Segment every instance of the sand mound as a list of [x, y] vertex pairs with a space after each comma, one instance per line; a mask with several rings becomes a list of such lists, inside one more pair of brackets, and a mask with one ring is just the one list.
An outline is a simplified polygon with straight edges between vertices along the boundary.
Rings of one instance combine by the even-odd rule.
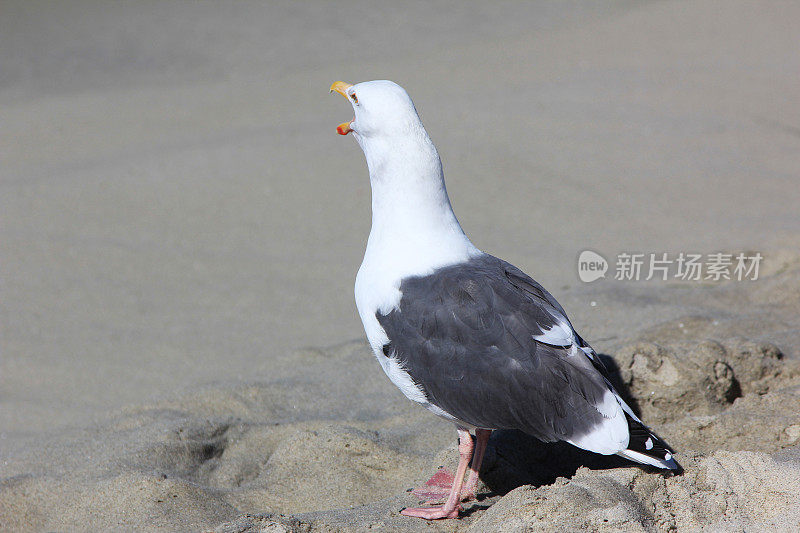
[[736, 337], [722, 340], [704, 339], [702, 333], [710, 319], [688, 317], [659, 326], [642, 336], [649, 339], [671, 339], [666, 342], [643, 341], [627, 345], [616, 354], [614, 361], [617, 380], [633, 406], [653, 427], [661, 427], [675, 448], [709, 452], [719, 449], [773, 452], [796, 442], [800, 436], [800, 410], [781, 407], [797, 404], [800, 387], [800, 371], [795, 360], [787, 360], [775, 345]]
[[524, 486], [514, 490], [483, 514], [467, 531], [550, 531], [554, 529], [606, 531], [695, 531], [701, 529], [716, 531], [790, 531], [788, 524], [800, 524], [800, 462], [780, 462], [763, 453], [718, 451], [710, 455], [682, 456], [686, 472], [679, 476], [666, 476], [637, 469], [617, 469], [599, 473], [582, 467], [571, 479], [560, 478], [551, 485], [538, 487]]
[[[450, 430], [408, 404], [387, 384], [362, 341], [327, 348], [301, 350], [277, 361], [272, 378], [243, 384], [214, 384], [157, 404], [129, 408], [100, 425], [34, 445], [3, 461], [0, 488], [0, 530], [57, 530], [94, 531], [118, 528], [168, 531], [211, 528], [238, 516], [242, 511], [298, 513], [361, 505], [390, 496], [423, 475], [430, 458], [418, 450], [418, 435], [431, 427], [449, 435]], [[324, 378], [345, 365], [356, 372], [332, 381]], [[431, 446], [438, 448], [445, 440], [433, 439]], [[365, 375], [369, 383], [359, 384]]]

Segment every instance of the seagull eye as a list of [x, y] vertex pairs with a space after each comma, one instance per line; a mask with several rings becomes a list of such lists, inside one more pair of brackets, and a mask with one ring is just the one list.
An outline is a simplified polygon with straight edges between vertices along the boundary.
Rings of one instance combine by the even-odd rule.
[[355, 93], [351, 93], [351, 98], [354, 103], [358, 104], [359, 102], [357, 97]]

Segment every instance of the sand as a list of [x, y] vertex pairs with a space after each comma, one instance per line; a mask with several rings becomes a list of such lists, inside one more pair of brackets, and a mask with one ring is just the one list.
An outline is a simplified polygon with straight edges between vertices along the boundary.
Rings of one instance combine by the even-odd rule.
[[[0, 357], [0, 529], [10, 531], [115, 529], [252, 531], [443, 530], [506, 531], [590, 528], [597, 531], [796, 530], [800, 522], [800, 251], [800, 168], [796, 4], [695, 1], [683, 2], [596, 2], [408, 4], [378, 8], [367, 2], [287, 4], [4, 2], [0, 10], [0, 261]], [[351, 140], [334, 135], [334, 126], [351, 115], [346, 103], [325, 93], [332, 80], [395, 79], [409, 90], [442, 156], [452, 201], [463, 225], [477, 245], [520, 266], [555, 293], [584, 337], [615, 366], [618, 383], [651, 425], [675, 447], [685, 474], [673, 477], [505, 431], [492, 436], [479, 499], [459, 522], [426, 523], [398, 516], [399, 508], [418, 503], [412, 492], [442, 465], [453, 469], [454, 429], [401, 397], [368, 353], [352, 299], [352, 284], [369, 228], [369, 188], [362, 154]], [[580, 282], [574, 264], [584, 248], [611, 258], [621, 252], [760, 251], [765, 257], [759, 281]]]

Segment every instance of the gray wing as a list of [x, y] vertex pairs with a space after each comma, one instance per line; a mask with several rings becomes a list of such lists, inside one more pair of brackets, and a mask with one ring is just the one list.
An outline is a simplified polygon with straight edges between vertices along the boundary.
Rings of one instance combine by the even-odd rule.
[[[386, 355], [395, 358], [423, 390], [429, 401], [459, 419], [479, 427], [499, 429], [519, 429], [544, 441], [567, 440], [589, 434], [607, 419], [599, 409], [610, 390], [602, 363], [578, 336], [559, 346], [558, 334], [568, 328], [570, 335], [574, 334], [562, 307], [541, 285], [508, 263], [487, 255], [462, 264], [444, 268], [429, 276], [405, 279], [401, 285], [402, 298], [399, 306], [386, 315], [378, 313], [377, 317], [390, 340], [383, 350]], [[543, 342], [555, 339], [554, 345]]]

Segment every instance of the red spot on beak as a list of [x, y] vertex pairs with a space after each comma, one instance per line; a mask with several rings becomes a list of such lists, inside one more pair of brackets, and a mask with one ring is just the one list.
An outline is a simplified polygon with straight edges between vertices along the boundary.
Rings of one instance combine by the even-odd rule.
[[351, 127], [352, 121], [348, 121], [350, 122], [345, 122], [338, 125], [336, 129], [337, 133], [341, 135], [346, 135], [352, 131], [353, 131]]

